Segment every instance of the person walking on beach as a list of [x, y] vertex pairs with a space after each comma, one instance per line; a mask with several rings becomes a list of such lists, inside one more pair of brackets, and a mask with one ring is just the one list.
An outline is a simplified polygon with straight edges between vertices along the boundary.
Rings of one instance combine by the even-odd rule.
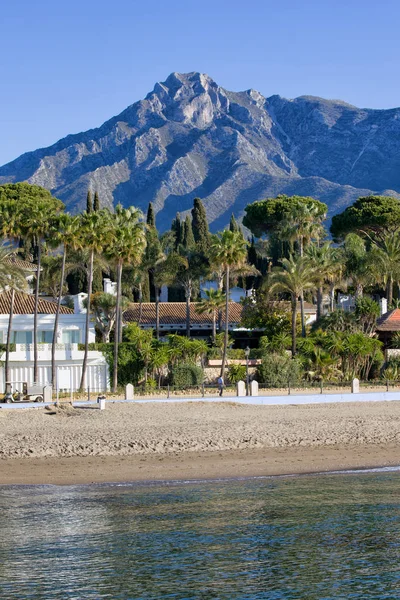
[[217, 381], [218, 381], [219, 395], [221, 397], [223, 395], [224, 381], [223, 377], [221, 376], [220, 376]]

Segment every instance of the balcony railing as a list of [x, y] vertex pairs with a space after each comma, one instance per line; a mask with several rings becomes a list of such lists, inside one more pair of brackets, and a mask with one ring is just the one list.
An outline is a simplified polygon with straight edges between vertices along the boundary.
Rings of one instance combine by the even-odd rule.
[[[56, 351], [74, 351], [78, 350], [78, 343], [57, 343], [55, 346]], [[16, 352], [34, 352], [34, 344], [20, 344], [16, 343]], [[40, 343], [36, 346], [38, 346], [38, 352], [44, 352], [52, 350], [52, 343]]]

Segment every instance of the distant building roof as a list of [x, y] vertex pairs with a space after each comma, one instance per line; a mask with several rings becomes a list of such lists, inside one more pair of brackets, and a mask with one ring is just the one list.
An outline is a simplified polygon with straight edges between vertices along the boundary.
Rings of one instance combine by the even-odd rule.
[[377, 321], [376, 331], [383, 331], [392, 332], [400, 331], [400, 309], [396, 308], [396, 309], [390, 311], [382, 315]]
[[[21, 292], [15, 292], [14, 309], [14, 314], [34, 314], [35, 299], [34, 295]], [[39, 298], [38, 309], [38, 314], [55, 314], [57, 309], [57, 303]], [[10, 290], [0, 294], [0, 314], [10, 314], [11, 298], [12, 292]], [[65, 306], [60, 306], [60, 314], [74, 314], [73, 310]]]
[[37, 272], [37, 265], [31, 262], [18, 258], [13, 255], [10, 256], [10, 257], [5, 260], [8, 262], [14, 264], [21, 269], [27, 271], [33, 272]]
[[[160, 326], [184, 326], [186, 323], [186, 302], [160, 302], [159, 306]], [[212, 328], [212, 315], [204, 314], [200, 314], [197, 310], [198, 303], [191, 302], [190, 306], [191, 328]], [[142, 308], [141, 325], [155, 327], [156, 319], [155, 303], [143, 303]], [[230, 302], [229, 309], [229, 320], [231, 325], [240, 322], [242, 313], [243, 307], [240, 303]], [[127, 322], [138, 322], [140, 313], [140, 303], [132, 303], [128, 309], [124, 312], [124, 320]], [[222, 309], [222, 321], [224, 322], [226, 310]]]

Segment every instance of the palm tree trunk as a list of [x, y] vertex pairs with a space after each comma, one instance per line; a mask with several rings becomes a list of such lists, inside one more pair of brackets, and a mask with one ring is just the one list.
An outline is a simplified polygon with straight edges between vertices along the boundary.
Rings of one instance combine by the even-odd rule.
[[357, 299], [363, 297], [363, 284], [359, 283], [356, 286], [355, 295], [355, 299]]
[[82, 370], [80, 386], [81, 393], [85, 388], [85, 383], [87, 367], [88, 350], [89, 340], [90, 313], [90, 300], [92, 292], [93, 274], [94, 250], [91, 248], [89, 268], [88, 287], [87, 310], [86, 316], [85, 331], [85, 345], [84, 356], [82, 366]]
[[41, 244], [39, 239], [38, 244], [38, 259], [36, 281], [35, 293], [34, 316], [34, 365], [33, 379], [36, 383], [38, 380], [38, 359], [37, 328], [38, 314], [39, 294], [40, 276], [41, 260]]
[[156, 319], [156, 339], [159, 340], [160, 326], [159, 312], [160, 292], [160, 288], [156, 286], [155, 287], [155, 299]]
[[10, 376], [9, 359], [11, 339], [12, 327], [14, 308], [15, 295], [15, 291], [13, 288], [11, 292], [10, 308], [8, 325], [7, 336], [6, 347], [5, 370], [5, 382], [10, 381]]
[[224, 379], [225, 368], [225, 364], [227, 359], [227, 354], [229, 335], [229, 271], [229, 267], [227, 264], [226, 271], [226, 293], [225, 316], [225, 330], [224, 345], [222, 361], [221, 370], [221, 378]]
[[316, 314], [317, 320], [322, 316], [323, 308], [323, 289], [320, 285], [317, 289], [317, 316]]
[[112, 390], [114, 394], [117, 390], [118, 378], [118, 351], [120, 339], [120, 331], [121, 327], [120, 310], [121, 285], [122, 275], [122, 266], [121, 262], [118, 262], [117, 269], [117, 286], [116, 309], [115, 331], [114, 338], [114, 352], [113, 375], [113, 386]]
[[330, 311], [332, 312], [334, 311], [335, 295], [335, 286], [332, 284], [330, 288]]
[[191, 321], [190, 316], [190, 305], [191, 293], [191, 289], [192, 288], [188, 287], [185, 292], [186, 310], [186, 335], [189, 339], [190, 337], [190, 325]]
[[292, 356], [293, 358], [296, 354], [296, 328], [297, 322], [296, 324], [297, 318], [297, 299], [296, 297], [292, 298]]
[[300, 299], [300, 305], [301, 319], [301, 323], [302, 337], [305, 338], [306, 336], [305, 322], [304, 303], [304, 296], [303, 292], [301, 292]]
[[139, 308], [138, 325], [140, 325], [142, 317], [143, 305], [143, 294], [142, 283], [139, 283]]
[[391, 277], [388, 278], [387, 287], [387, 301], [388, 309], [390, 309], [393, 299], [393, 282]]
[[[301, 321], [301, 325], [302, 337], [305, 338], [306, 336], [305, 324], [304, 303], [304, 293], [302, 289], [300, 296], [300, 301]], [[303, 238], [304, 237], [300, 236], [299, 241], [299, 251], [300, 257], [303, 257], [304, 253], [303, 244]]]
[[57, 305], [56, 313], [55, 317], [51, 353], [51, 381], [53, 388], [53, 392], [56, 382], [56, 372], [55, 357], [57, 338], [57, 333], [61, 304], [63, 287], [65, 274], [66, 256], [66, 249], [64, 246], [64, 250], [62, 260], [62, 265], [60, 279], [60, 286]]
[[215, 346], [216, 338], [216, 311], [214, 308], [212, 315], [212, 337], [213, 343]]

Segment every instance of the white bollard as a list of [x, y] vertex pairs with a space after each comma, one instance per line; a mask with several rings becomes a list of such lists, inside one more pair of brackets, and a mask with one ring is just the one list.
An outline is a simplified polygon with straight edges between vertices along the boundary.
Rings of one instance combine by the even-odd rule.
[[100, 410], [105, 410], [106, 402], [106, 397], [103, 395], [99, 396], [98, 395], [97, 402]]
[[356, 378], [352, 380], [352, 384], [351, 388], [352, 393], [356, 394], [359, 393], [359, 379]]
[[238, 381], [237, 384], [237, 395], [238, 397], [242, 397], [246, 396], [246, 386], [244, 381]]
[[253, 396], [258, 396], [259, 392], [259, 386], [258, 381], [254, 380], [250, 382], [250, 395]]
[[131, 384], [127, 384], [125, 388], [125, 400], [134, 400], [134, 386]]

